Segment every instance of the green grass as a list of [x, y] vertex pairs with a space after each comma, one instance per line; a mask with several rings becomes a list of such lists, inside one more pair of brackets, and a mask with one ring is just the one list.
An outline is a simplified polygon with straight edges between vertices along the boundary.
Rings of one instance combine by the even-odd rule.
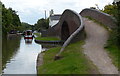
[[41, 34], [39, 33], [34, 33], [34, 35], [42, 37], [41, 36]]
[[61, 47], [58, 47], [50, 49], [49, 50], [44, 52], [46, 54], [43, 57], [44, 64], [38, 68], [38, 74], [90, 74], [95, 73], [93, 72], [100, 73], [96, 70], [98, 69], [93, 65], [91, 61], [89, 61], [83, 53], [82, 48], [81, 46], [85, 43], [83, 42], [76, 42], [78, 43], [71, 44], [67, 47], [65, 49], [62, 53], [61, 56], [62, 58], [58, 60], [55, 61], [54, 58], [55, 56], [59, 51]]
[[117, 68], [118, 66], [119, 71], [120, 70], [120, 66], [117, 64], [120, 63], [120, 61], [118, 57], [120, 57], [119, 54], [120, 56], [120, 49], [118, 49], [118, 47], [114, 45], [110, 45], [106, 47], [106, 48], [108, 52], [110, 57], [111, 57], [113, 63]]
[[37, 37], [34, 39], [38, 40], [47, 41], [56, 41], [61, 39], [54, 37]]
[[49, 41], [54, 41], [61, 40], [59, 38], [55, 37], [40, 37], [42, 36], [38, 33], [34, 33], [34, 35], [38, 36], [35, 38], [36, 40]]

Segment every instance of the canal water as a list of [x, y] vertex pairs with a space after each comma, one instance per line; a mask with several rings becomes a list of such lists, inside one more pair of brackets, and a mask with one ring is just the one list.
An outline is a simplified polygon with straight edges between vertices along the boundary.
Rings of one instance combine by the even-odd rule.
[[36, 63], [38, 52], [39, 54], [42, 50], [42, 49], [41, 45], [35, 43], [34, 40], [34, 38], [32, 42], [33, 43], [25, 43], [25, 41], [23, 37], [19, 36], [12, 36], [6, 39], [3, 39], [2, 55], [2, 62], [3, 74], [35, 74], [37, 73], [36, 68]]

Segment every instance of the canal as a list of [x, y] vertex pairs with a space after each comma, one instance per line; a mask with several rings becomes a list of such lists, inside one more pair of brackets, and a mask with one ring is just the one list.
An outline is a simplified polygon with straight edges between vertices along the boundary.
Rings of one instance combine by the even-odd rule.
[[20, 36], [10, 36], [12, 37], [4, 38], [3, 37], [2, 52], [2, 69], [3, 67], [2, 71], [3, 69], [2, 73], [5, 74], [37, 74], [36, 67], [36, 63], [38, 52], [39, 54], [42, 50], [42, 49], [41, 45], [35, 43], [33, 38], [32, 43], [25, 43], [24, 37]]

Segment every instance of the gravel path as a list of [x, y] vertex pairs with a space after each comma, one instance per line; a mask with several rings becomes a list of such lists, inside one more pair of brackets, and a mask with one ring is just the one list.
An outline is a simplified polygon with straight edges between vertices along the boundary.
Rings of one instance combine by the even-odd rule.
[[112, 64], [111, 60], [108, 55], [105, 49], [104, 50], [104, 46], [108, 38], [108, 34], [107, 30], [106, 30], [101, 26], [97, 24], [92, 21], [89, 20], [85, 18], [83, 20], [85, 24], [85, 29], [87, 37], [85, 41], [85, 45], [83, 46], [84, 50], [84, 52], [89, 58], [96, 66], [101, 74], [118, 74], [118, 69]]

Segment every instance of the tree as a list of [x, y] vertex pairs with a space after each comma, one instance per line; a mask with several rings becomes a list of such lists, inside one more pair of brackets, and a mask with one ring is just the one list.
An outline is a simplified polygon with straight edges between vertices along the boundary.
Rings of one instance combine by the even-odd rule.
[[90, 7], [90, 9], [96, 9], [96, 7]]
[[117, 6], [112, 4], [109, 4], [105, 6], [103, 12], [104, 12], [113, 16], [115, 16], [115, 15], [117, 11]]
[[116, 12], [115, 16], [117, 20], [117, 27], [118, 25], [117, 30], [117, 37], [116, 35], [117, 39], [117, 44], [119, 48], [120, 49], [119, 45], [120, 47], [120, 0], [119, 2], [113, 3], [116, 7], [117, 6], [116, 10], [117, 8], [117, 14]]
[[33, 26], [34, 25], [31, 25], [25, 22], [22, 22], [21, 24], [20, 31], [28, 30], [32, 30]]
[[6, 33], [10, 31], [11, 30], [19, 30], [19, 28], [21, 25], [20, 19], [18, 14], [17, 16], [17, 12], [11, 8], [7, 8], [9, 9], [5, 8], [5, 7], [4, 3], [3, 5], [1, 1], [2, 9], [2, 29], [3, 33]]
[[46, 19], [42, 18], [38, 20], [36, 24], [34, 24], [36, 30], [43, 30], [48, 29], [49, 25], [49, 19]]
[[120, 1], [118, 2], [113, 2], [113, 4], [109, 4], [105, 6], [103, 12], [104, 12], [113, 16], [113, 18], [114, 16], [117, 21], [116, 23], [117, 27], [114, 29], [113, 30], [111, 37], [111, 39], [110, 40], [112, 45], [117, 45], [119, 48], [120, 44]]

